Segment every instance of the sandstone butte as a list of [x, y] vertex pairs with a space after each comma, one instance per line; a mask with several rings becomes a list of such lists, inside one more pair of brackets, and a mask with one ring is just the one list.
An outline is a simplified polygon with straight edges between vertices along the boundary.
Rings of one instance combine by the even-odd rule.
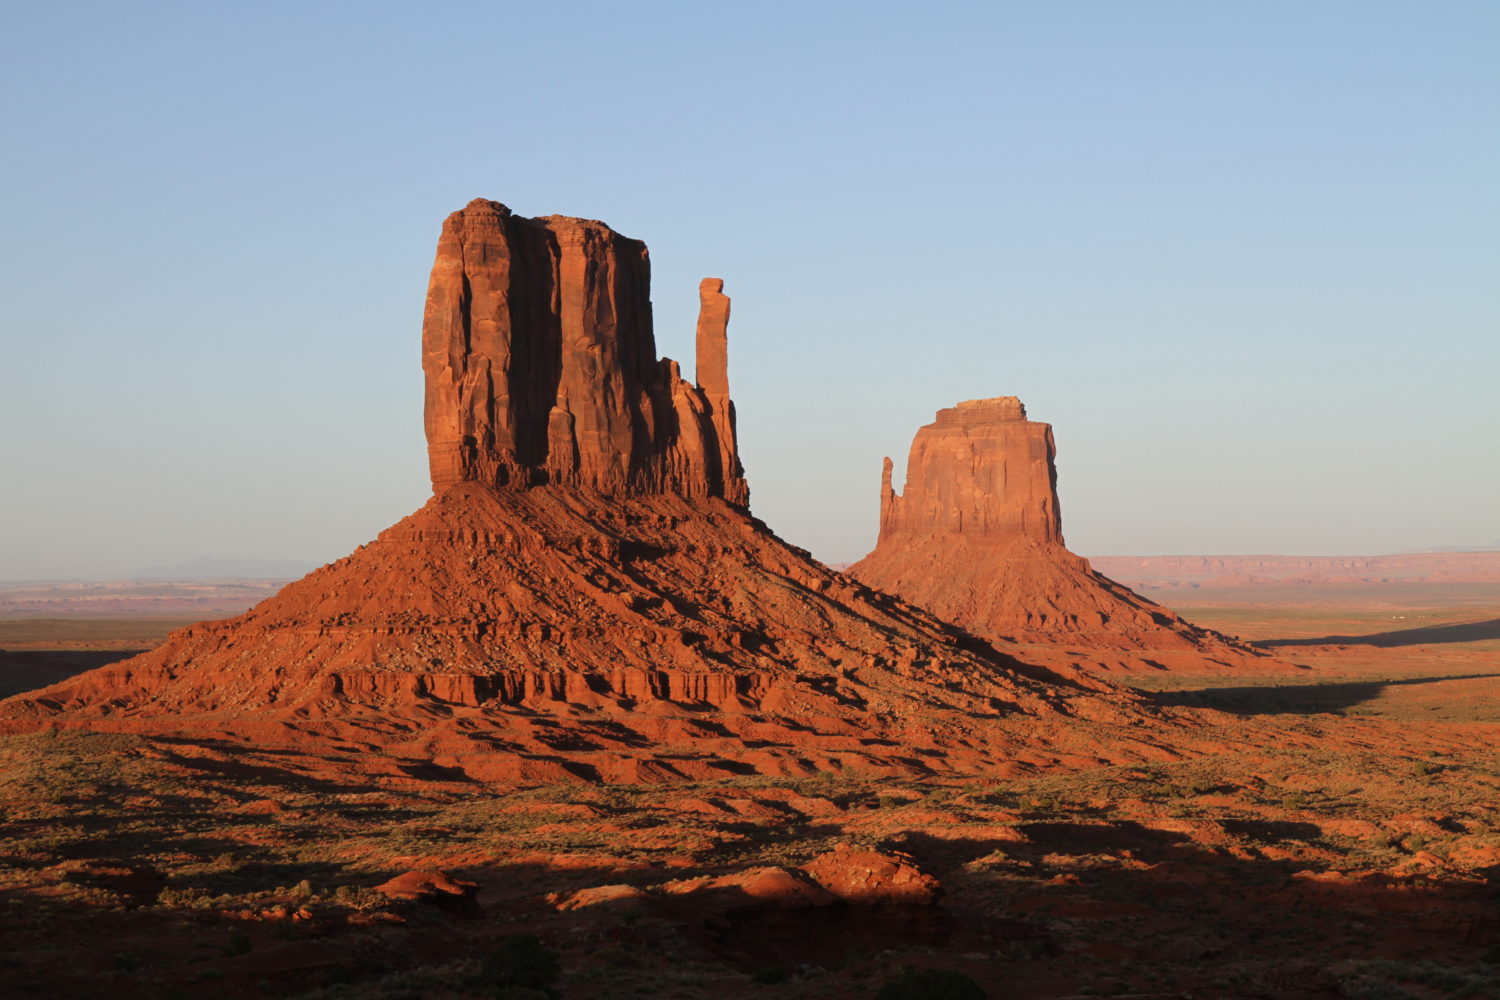
[[[157, 649], [0, 703], [0, 730], [76, 727], [173, 736], [172, 753], [247, 763], [257, 759], [400, 780], [629, 782], [845, 771], [904, 775], [1159, 760], [1162, 710], [1083, 671], [1025, 663], [899, 599], [870, 589], [783, 542], [749, 513], [726, 370], [729, 303], [717, 278], [702, 282], [696, 383], [655, 352], [646, 246], [594, 221], [557, 216], [525, 219], [497, 202], [476, 200], [444, 222], [429, 286], [422, 339], [432, 497], [424, 506], [345, 558], [316, 570], [240, 616], [177, 630]], [[1016, 513], [1056, 527], [1044, 495]]]
[[1127, 669], [1179, 667], [1198, 670], [1220, 666], [1279, 666], [1277, 661], [1196, 626], [1099, 573], [1065, 547], [1057, 489], [1056, 450], [1051, 425], [1029, 420], [1019, 398], [1007, 396], [963, 402], [939, 411], [934, 422], [919, 428], [911, 445], [903, 494], [892, 489], [892, 460], [885, 458], [881, 487], [880, 524], [876, 549], [846, 571], [873, 587], [896, 594], [993, 642], [1048, 645], [1055, 656], [1059, 647], [1114, 651], [1120, 655], [1093, 658], [1096, 665]]

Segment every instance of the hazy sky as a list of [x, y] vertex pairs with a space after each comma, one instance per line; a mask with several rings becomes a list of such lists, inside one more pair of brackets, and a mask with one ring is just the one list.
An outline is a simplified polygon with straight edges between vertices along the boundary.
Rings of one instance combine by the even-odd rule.
[[1500, 3], [1280, 2], [772, 3], [75, 3], [53, 0], [0, 11], [0, 337], [0, 579], [117, 575], [198, 555], [318, 561], [339, 557], [422, 503], [428, 494], [421, 424], [420, 323], [426, 279], [442, 217], [480, 195], [524, 213], [596, 217], [651, 246], [659, 347], [690, 365], [698, 279], [721, 275], [733, 300], [730, 371], [756, 515], [827, 561], [856, 559], [874, 544], [881, 456], [903, 459], [915, 429], [956, 400], [1014, 393], [1057, 432], [1065, 535], [1081, 554], [1379, 552], [1500, 540]]

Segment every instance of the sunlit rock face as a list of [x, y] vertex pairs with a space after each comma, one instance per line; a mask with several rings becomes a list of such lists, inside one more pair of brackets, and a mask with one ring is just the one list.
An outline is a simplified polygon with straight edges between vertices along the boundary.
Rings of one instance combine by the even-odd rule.
[[937, 413], [935, 421], [918, 430], [908, 458], [906, 490], [900, 496], [891, 488], [891, 462], [887, 458], [882, 482], [880, 541], [939, 536], [957, 536], [994, 542], [1027, 540], [1043, 545], [1062, 544], [1061, 520], [1056, 490], [1055, 449], [1050, 425], [1027, 420], [1025, 408], [1017, 397], [1010, 396], [962, 402]]
[[918, 430], [911, 446], [904, 489], [899, 495], [892, 486], [892, 460], [885, 459], [881, 488], [880, 531], [876, 549], [848, 571], [864, 582], [903, 597], [986, 638], [1023, 642], [1064, 643], [1110, 649], [1206, 650], [1234, 660], [1249, 653], [1216, 634], [1199, 628], [1100, 574], [1064, 546], [1055, 466], [1056, 450], [1051, 426], [1029, 420], [1019, 398], [1009, 396], [963, 402], [938, 412], [934, 421]]
[[728, 393], [726, 335], [729, 307], [719, 279], [706, 279], [700, 289], [702, 312], [698, 326], [698, 386], [684, 380], [675, 361], [656, 358], [647, 247], [596, 221], [561, 216], [527, 219], [494, 201], [476, 200], [445, 220], [430, 280], [423, 328], [423, 366], [426, 379], [425, 421], [434, 490], [464, 481], [504, 487], [549, 484], [581, 486], [612, 494], [672, 492], [691, 497], [715, 496], [743, 506], [749, 498], [736, 449], [733, 412]]

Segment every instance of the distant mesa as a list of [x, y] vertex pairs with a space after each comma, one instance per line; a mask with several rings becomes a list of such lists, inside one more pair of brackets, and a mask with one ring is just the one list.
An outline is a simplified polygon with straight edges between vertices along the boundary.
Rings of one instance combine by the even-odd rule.
[[1158, 753], [1142, 736], [1102, 749], [1092, 726], [1149, 719], [1162, 711], [1085, 673], [1027, 665], [916, 608], [824, 567], [750, 517], [727, 374], [728, 301], [717, 278], [701, 284], [696, 383], [655, 351], [646, 247], [597, 222], [559, 216], [526, 220], [497, 202], [477, 200], [445, 220], [431, 277], [423, 333], [427, 436], [434, 495], [426, 505], [347, 557], [313, 572], [237, 618], [180, 629], [154, 651], [0, 703], [0, 729], [72, 726], [189, 735], [204, 753], [239, 756], [270, 746], [340, 768], [403, 780], [632, 782], [849, 771], [895, 775], [976, 770], [999, 774], [1063, 759], [1142, 761]]
[[885, 459], [881, 486], [880, 529], [876, 548], [847, 572], [871, 586], [899, 595], [986, 638], [1002, 642], [1063, 644], [1112, 650], [1146, 650], [1191, 652], [1182, 665], [1205, 666], [1204, 652], [1232, 662], [1254, 654], [1218, 634], [1195, 626], [1097, 572], [1064, 546], [1055, 463], [1056, 450], [1051, 426], [1028, 420], [1024, 406], [1016, 396], [965, 401], [937, 412], [935, 421], [919, 429], [910, 448], [904, 492], [893, 490], [891, 459]]
[[243, 558], [227, 558], [208, 556], [198, 556], [177, 564], [146, 567], [135, 572], [129, 579], [170, 581], [247, 579], [260, 580], [289, 579], [303, 575], [316, 565], [310, 560], [278, 560]]
[[1467, 549], [1364, 556], [1213, 555], [1199, 556], [1094, 556], [1092, 564], [1135, 587], [1150, 589], [1259, 589], [1329, 587], [1359, 587], [1440, 584], [1500, 584], [1500, 552], [1480, 549]]

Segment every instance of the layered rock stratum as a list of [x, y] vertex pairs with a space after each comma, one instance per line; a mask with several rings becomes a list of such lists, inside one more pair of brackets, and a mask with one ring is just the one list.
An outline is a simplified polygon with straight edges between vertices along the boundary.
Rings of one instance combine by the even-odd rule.
[[892, 486], [892, 461], [885, 458], [881, 487], [880, 529], [876, 548], [847, 571], [869, 585], [896, 594], [986, 638], [1011, 643], [1037, 643], [1112, 650], [1154, 650], [1173, 654], [1176, 665], [1195, 667], [1214, 661], [1241, 661], [1254, 654], [1214, 632], [1199, 628], [1092, 569], [1088, 561], [1065, 548], [1057, 488], [1056, 451], [1051, 425], [1029, 420], [1020, 399], [1009, 396], [960, 402], [917, 431], [909, 453], [904, 491], [898, 494]]
[[904, 602], [824, 567], [749, 516], [727, 377], [728, 301], [717, 278], [701, 284], [696, 384], [684, 380], [676, 363], [655, 355], [646, 248], [597, 222], [558, 216], [528, 220], [481, 199], [446, 219], [432, 272], [423, 332], [427, 438], [434, 495], [426, 505], [353, 553], [304, 577], [237, 618], [185, 628], [148, 653], [0, 703], [0, 729], [57, 726], [188, 734], [197, 753], [231, 755], [305, 753], [327, 766], [403, 779], [640, 781], [848, 770], [897, 775], [1158, 758], [1162, 752], [1140, 724], [1156, 715], [1143, 701], [1080, 672], [1028, 665]]

